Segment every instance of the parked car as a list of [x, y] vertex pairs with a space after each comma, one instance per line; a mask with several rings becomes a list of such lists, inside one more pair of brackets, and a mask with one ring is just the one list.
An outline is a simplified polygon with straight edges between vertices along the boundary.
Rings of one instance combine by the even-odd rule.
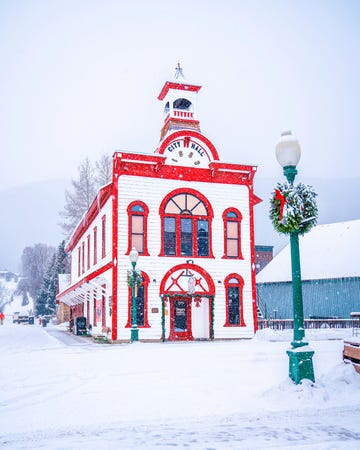
[[29, 323], [29, 312], [25, 310], [17, 312], [15, 312], [13, 314], [13, 323], [19, 323], [17, 324], [24, 323]]

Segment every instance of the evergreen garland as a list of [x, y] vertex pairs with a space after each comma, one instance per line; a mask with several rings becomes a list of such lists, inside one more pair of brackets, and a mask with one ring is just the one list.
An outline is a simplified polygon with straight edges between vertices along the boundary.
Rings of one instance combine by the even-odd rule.
[[277, 232], [284, 234], [289, 234], [295, 232], [302, 235], [309, 231], [317, 223], [318, 211], [315, 198], [317, 195], [314, 191], [312, 186], [308, 186], [302, 183], [295, 186], [286, 182], [282, 184], [278, 183], [272, 194], [270, 200], [270, 207], [269, 216]]
[[[142, 283], [142, 277], [141, 272], [140, 270], [136, 270], [133, 272], [132, 270], [128, 270], [127, 273], [127, 283], [130, 288], [133, 288], [134, 286], [141, 287]], [[135, 278], [134, 276], [135, 274]]]

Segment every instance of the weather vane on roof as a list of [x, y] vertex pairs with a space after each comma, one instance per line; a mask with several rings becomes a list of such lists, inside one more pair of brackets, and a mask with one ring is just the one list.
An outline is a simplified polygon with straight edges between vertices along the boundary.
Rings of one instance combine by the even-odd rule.
[[176, 68], [175, 69], [175, 74], [174, 78], [177, 79], [183, 79], [185, 78], [182, 70], [183, 70], [180, 65], [180, 62], [178, 62], [178, 64]]

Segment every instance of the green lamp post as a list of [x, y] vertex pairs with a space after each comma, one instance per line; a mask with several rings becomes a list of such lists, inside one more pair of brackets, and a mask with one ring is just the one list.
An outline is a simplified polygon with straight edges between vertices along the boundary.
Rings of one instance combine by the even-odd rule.
[[131, 251], [129, 255], [132, 266], [132, 271], [131, 290], [132, 294], [131, 305], [131, 336], [130, 341], [133, 342], [138, 341], [139, 339], [137, 323], [137, 308], [135, 291], [136, 287], [137, 277], [136, 269], [136, 265], [138, 258], [138, 252], [134, 246]]
[[[305, 339], [305, 333], [303, 308], [302, 287], [300, 261], [299, 242], [299, 230], [290, 233], [291, 264], [292, 270], [293, 315], [294, 323], [294, 333], [291, 348], [287, 352], [289, 359], [289, 375], [295, 384], [299, 384], [304, 379], [315, 381], [312, 359], [314, 352], [308, 348], [308, 343]], [[301, 149], [298, 140], [292, 135], [291, 131], [286, 131], [281, 134], [281, 138], [276, 146], [276, 157], [279, 163], [283, 168], [283, 172], [289, 184], [292, 186], [297, 173], [296, 167], [300, 159], [301, 153]]]

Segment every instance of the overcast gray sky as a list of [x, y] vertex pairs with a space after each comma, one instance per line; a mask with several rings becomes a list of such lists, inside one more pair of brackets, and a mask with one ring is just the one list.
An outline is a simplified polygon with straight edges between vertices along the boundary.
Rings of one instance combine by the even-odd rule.
[[87, 156], [95, 160], [103, 153], [124, 150], [152, 153], [157, 146], [163, 117], [161, 104], [157, 97], [165, 80], [173, 77], [175, 65], [180, 61], [187, 79], [203, 86], [199, 96], [199, 112], [203, 133], [213, 141], [223, 161], [258, 164], [260, 177], [280, 176], [281, 172], [274, 155], [274, 146], [282, 130], [290, 128], [299, 137], [303, 153], [298, 168], [302, 176], [343, 177], [359, 176], [360, 72], [360, 1], [307, 1], [179, 0], [175, 2], [158, 0], [0, 0], [0, 190], [32, 181], [76, 176], [78, 163]]

